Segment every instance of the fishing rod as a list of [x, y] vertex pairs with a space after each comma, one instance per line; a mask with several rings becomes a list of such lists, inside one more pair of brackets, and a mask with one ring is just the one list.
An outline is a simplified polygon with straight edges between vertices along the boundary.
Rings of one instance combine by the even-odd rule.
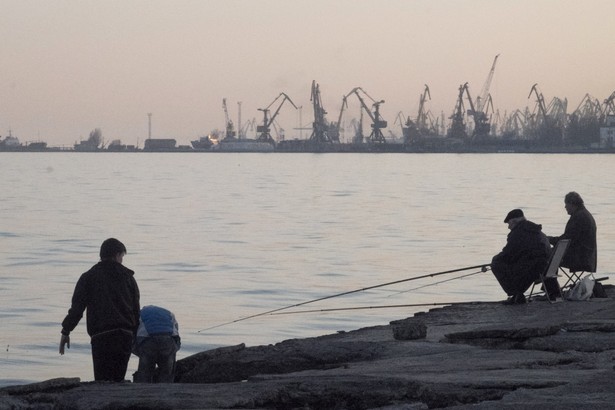
[[468, 267], [427, 274], [415, 277], [407, 278], [371, 286], [327, 296], [291, 305], [286, 306], [247, 316], [231, 321], [223, 323], [199, 330], [197, 333], [199, 333], [239, 322], [258, 317], [268, 315], [285, 310], [325, 300], [373, 289], [410, 281], [433, 277], [447, 274], [480, 268], [482, 272], [486, 272], [490, 264], [483, 264]]
[[319, 309], [305, 310], [285, 312], [280, 312], [272, 313], [268, 314], [272, 316], [281, 315], [287, 315], [307, 313], [313, 313], [332, 312], [339, 311], [356, 310], [379, 309], [395, 308], [414, 307], [439, 306], [445, 306], [466, 303], [480, 303], [478, 302], [434, 302], [430, 303], [404, 304], [393, 305], [373, 306], [360, 306], [356, 307], [336, 308], [329, 308]]
[[395, 292], [388, 296], [387, 297], [395, 296], [401, 294], [421, 289], [426, 287], [433, 286], [451, 281], [459, 279], [461, 279], [481, 273], [485, 272], [485, 270], [481, 269], [481, 270], [453, 278], [440, 281], [434, 283], [428, 284], [413, 288], [402, 291]]

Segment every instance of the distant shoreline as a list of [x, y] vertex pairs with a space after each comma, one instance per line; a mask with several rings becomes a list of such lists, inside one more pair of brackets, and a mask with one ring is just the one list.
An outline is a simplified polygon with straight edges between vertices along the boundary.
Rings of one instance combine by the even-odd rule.
[[78, 150], [70, 148], [62, 148], [52, 147], [40, 149], [29, 149], [25, 147], [17, 149], [0, 149], [0, 153], [121, 153], [201, 153], [214, 154], [237, 153], [258, 153], [279, 154], [312, 153], [324, 154], [331, 153], [349, 153], [382, 154], [392, 153], [398, 154], [519, 154], [615, 154], [615, 148], [596, 148], [562, 147], [558, 148], [546, 147], [516, 148], [508, 147], [474, 147], [470, 146], [451, 149], [432, 149], [403, 147], [398, 144], [389, 144], [385, 146], [358, 147], [342, 146], [321, 147], [316, 149], [298, 149], [294, 150], [276, 149], [270, 151], [224, 150], [195, 149], [185, 146], [163, 149], [138, 149], [112, 150], [106, 149], [84, 150]]

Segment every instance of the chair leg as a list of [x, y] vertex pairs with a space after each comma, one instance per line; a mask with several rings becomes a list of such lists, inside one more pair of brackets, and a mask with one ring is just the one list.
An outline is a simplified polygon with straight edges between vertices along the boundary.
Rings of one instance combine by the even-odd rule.
[[563, 294], [561, 285], [560, 287], [559, 285], [559, 281], [558, 283], [557, 278], [547, 278], [541, 277], [541, 278], [543, 289], [547, 298], [550, 303], [554, 303], [556, 301], [556, 297], [555, 296], [552, 300], [551, 298], [551, 294], [553, 294], [549, 291], [546, 280], [547, 279], [555, 280], [554, 281], [557, 288], [557, 292], [562, 300], [565, 300], [564, 294]]
[[[541, 275], [539, 279], [535, 280], [532, 284], [529, 295], [528, 296], [528, 300], [531, 300], [534, 295], [535, 286], [540, 283], [542, 285], [542, 289], [547, 298], [549, 299], [545, 278]], [[561, 292], [560, 290], [560, 294], [561, 296]]]
[[581, 280], [583, 275], [586, 271], [582, 271], [579, 273], [570, 271], [569, 273], [564, 270], [564, 269], [560, 267], [561, 271], [563, 272], [567, 279], [565, 283], [561, 288], [564, 289], [567, 287], [573, 287], [577, 282]]
[[537, 282], [535, 280], [532, 284], [532, 286], [529, 294], [528, 299], [531, 299], [533, 295], [534, 289]]

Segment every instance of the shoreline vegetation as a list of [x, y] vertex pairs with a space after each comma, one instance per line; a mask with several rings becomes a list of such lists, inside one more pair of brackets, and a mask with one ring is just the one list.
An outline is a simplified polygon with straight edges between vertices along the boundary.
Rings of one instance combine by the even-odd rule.
[[554, 303], [535, 301], [522, 305], [504, 305], [498, 302], [480, 302], [462, 303], [432, 309], [388, 324], [311, 338], [287, 340], [273, 345], [246, 347], [244, 343], [202, 352], [177, 361], [176, 383], [170, 384], [151, 384], [82, 382], [77, 378], [54, 379], [32, 384], [11, 386], [0, 389], [0, 408], [25, 409], [57, 408], [84, 409], [168, 409], [172, 408], [201, 409], [249, 408], [254, 409], [427, 409], [435, 408], [460, 409], [543, 409], [602, 408], [615, 401], [615, 392], [612, 387], [615, 359], [615, 287], [605, 284], [607, 297], [580, 302], [564, 301]]

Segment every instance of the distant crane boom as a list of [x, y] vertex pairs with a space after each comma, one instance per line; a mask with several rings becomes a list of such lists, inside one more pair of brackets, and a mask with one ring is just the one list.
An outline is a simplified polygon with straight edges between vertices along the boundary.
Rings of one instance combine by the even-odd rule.
[[547, 108], [546, 108], [543, 95], [539, 92], [537, 87], [537, 83], [532, 86], [532, 87], [528, 96], [528, 100], [531, 96], [533, 91], [535, 94], [537, 99], [536, 102], [537, 102], [540, 113], [545, 123], [548, 123]]
[[490, 86], [494, 75], [496, 65], [499, 55], [498, 53], [495, 57], [491, 67], [490, 71], [481, 91], [480, 95], [477, 98], [476, 105], [476, 109], [482, 112], [484, 107], [486, 104], [489, 93]]

